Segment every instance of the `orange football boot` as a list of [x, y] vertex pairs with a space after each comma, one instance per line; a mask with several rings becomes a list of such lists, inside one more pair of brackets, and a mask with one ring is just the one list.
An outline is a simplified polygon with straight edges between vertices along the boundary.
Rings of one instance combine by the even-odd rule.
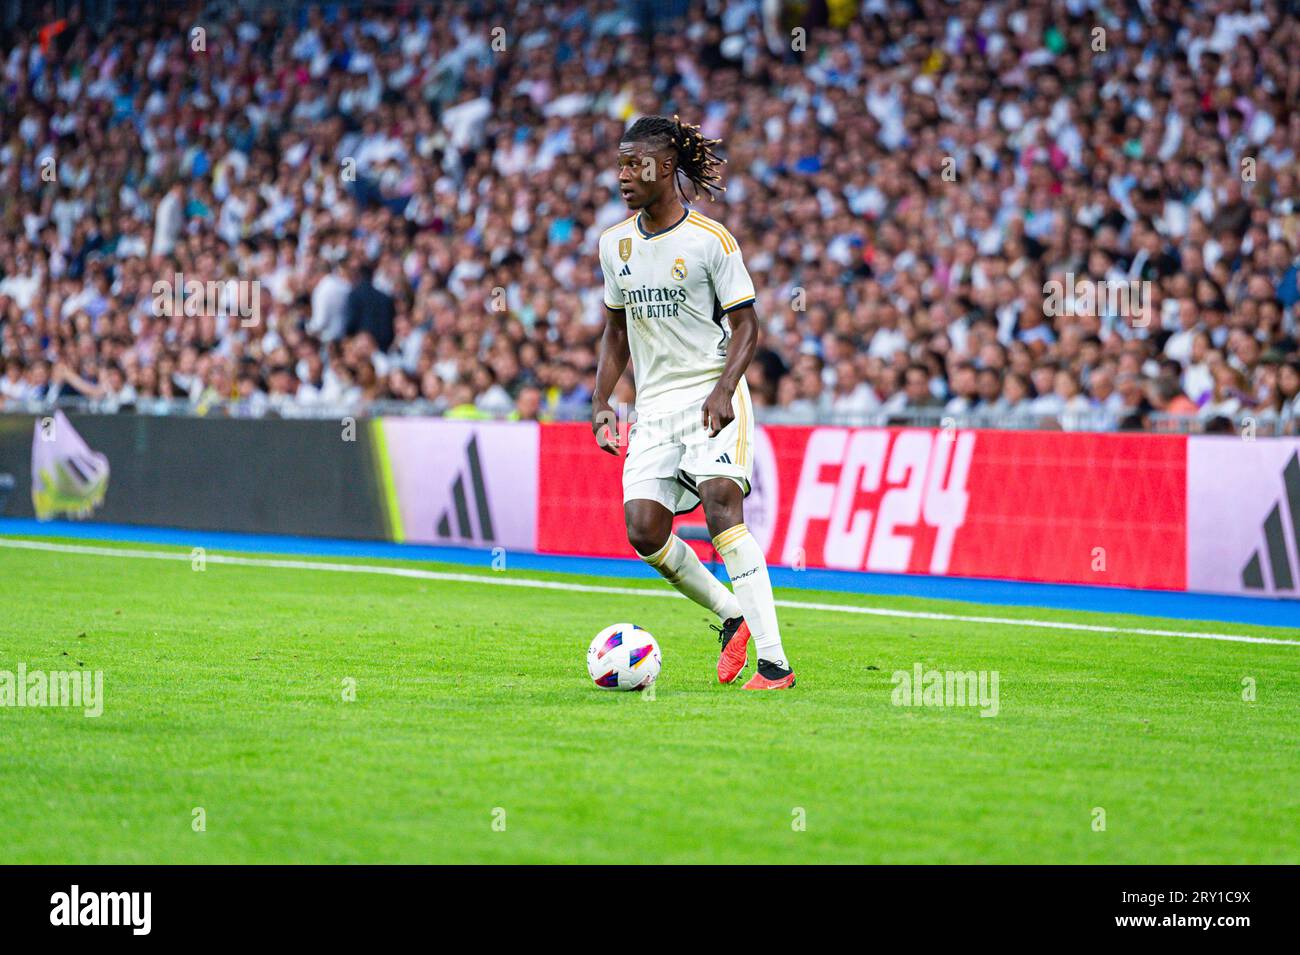
[[758, 666], [758, 672], [744, 685], [743, 690], [780, 690], [795, 687], [795, 676], [792, 670], [765, 660], [760, 660]]
[[717, 666], [717, 676], [720, 683], [729, 684], [735, 681], [748, 664], [747, 647], [750, 640], [750, 629], [742, 617], [736, 617], [724, 622], [722, 627], [713, 627], [718, 631], [721, 651]]

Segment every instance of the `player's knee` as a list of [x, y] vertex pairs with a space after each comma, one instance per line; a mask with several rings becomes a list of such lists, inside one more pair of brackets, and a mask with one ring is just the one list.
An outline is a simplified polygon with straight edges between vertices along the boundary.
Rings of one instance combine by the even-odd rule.
[[721, 533], [743, 522], [743, 516], [739, 507], [733, 508], [727, 507], [706, 515], [706, 520], [711, 536], [716, 538]]
[[706, 521], [711, 535], [715, 536], [743, 521], [743, 497], [738, 487], [729, 481], [727, 482], [713, 482], [701, 487], [701, 501], [705, 511]]
[[650, 522], [631, 521], [627, 523], [627, 535], [629, 543], [637, 553], [643, 557], [651, 556], [661, 549], [667, 541], [670, 532], [663, 529]]

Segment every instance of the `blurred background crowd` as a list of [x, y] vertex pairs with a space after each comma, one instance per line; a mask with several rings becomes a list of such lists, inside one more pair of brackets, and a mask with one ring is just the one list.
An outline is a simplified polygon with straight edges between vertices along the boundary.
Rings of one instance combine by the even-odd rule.
[[[1256, 419], [1292, 431], [1300, 414], [1300, 287], [1300, 17], [1290, 0], [946, 0], [611, 2], [152, 4], [29, 4], [0, 0], [7, 17], [0, 44], [0, 403], [11, 410], [81, 399], [105, 410], [184, 408], [200, 413], [308, 415], [392, 404], [459, 417], [570, 418], [588, 414], [603, 312], [597, 236], [628, 215], [616, 191], [616, 145], [625, 125], [643, 113], [677, 114], [724, 142], [726, 194], [697, 206], [736, 235], [757, 288], [762, 338], [748, 381], [763, 421], [911, 421], [968, 415], [1000, 425], [1155, 429], [1175, 420], [1216, 431]], [[173, 309], [176, 280], [217, 291]], [[615, 399], [635, 402], [629, 375]]]

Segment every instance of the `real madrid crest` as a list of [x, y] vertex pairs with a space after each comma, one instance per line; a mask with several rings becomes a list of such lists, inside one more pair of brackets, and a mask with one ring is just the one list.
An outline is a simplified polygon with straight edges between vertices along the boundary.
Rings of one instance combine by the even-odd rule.
[[684, 281], [687, 275], [687, 269], [683, 258], [679, 257], [674, 261], [671, 272], [673, 278], [679, 281]]
[[619, 255], [622, 261], [627, 262], [630, 258], [632, 250], [632, 239], [629, 237], [619, 239], [618, 248]]

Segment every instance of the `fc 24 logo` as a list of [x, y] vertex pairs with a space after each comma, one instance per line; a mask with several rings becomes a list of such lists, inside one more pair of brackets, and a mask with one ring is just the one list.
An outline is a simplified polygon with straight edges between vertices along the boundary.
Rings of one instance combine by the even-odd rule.
[[[782, 552], [782, 563], [793, 564], [805, 555], [809, 564], [820, 563], [829, 568], [891, 572], [947, 573], [957, 531], [964, 525], [969, 497], [966, 488], [976, 437], [973, 432], [909, 430], [818, 428], [808, 438]], [[921, 536], [932, 541], [928, 562], [915, 546]], [[819, 562], [815, 551], [824, 528]]]

